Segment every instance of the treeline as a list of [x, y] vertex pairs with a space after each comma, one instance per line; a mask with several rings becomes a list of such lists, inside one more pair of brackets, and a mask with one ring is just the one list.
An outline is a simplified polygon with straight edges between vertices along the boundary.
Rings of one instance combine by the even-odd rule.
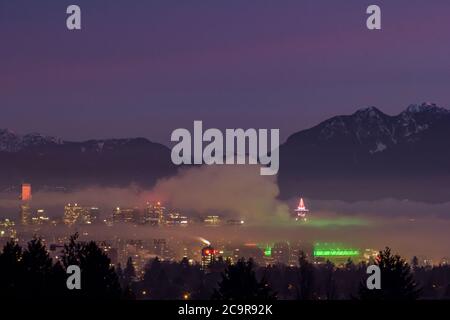
[[[450, 298], [450, 266], [419, 267], [415, 258], [411, 266], [399, 256], [392, 254], [389, 248], [381, 252], [374, 263], [381, 268], [381, 290], [369, 290], [366, 285], [367, 273], [367, 265], [363, 263], [355, 264], [349, 260], [345, 266], [338, 268], [330, 262], [323, 264], [312, 264], [303, 252], [299, 255], [299, 267], [291, 267], [283, 265], [258, 266], [251, 260], [242, 259], [233, 265], [219, 258], [205, 273], [198, 264], [191, 265], [186, 258], [178, 262], [168, 262], [155, 258], [148, 262], [143, 277], [137, 277], [131, 257], [123, 268], [120, 264], [115, 268], [106, 254], [95, 242], [80, 242], [75, 234], [64, 247], [61, 257], [57, 262], [52, 260], [41, 239], [33, 238], [24, 249], [13, 241], [7, 243], [0, 254], [0, 299], [79, 299], [83, 300], [112, 299], [133, 299], [171, 300], [175, 299], [260, 300], [289, 299], [309, 300], [320, 299], [336, 300], [340, 299], [383, 300], [445, 299]], [[78, 265], [81, 270], [81, 290], [69, 290], [66, 285], [67, 276], [66, 270], [69, 265]]]
[[[37, 300], [50, 299], [118, 299], [122, 297], [122, 292], [117, 274], [108, 257], [95, 242], [77, 242], [78, 235], [73, 235], [68, 243], [64, 245], [63, 253], [60, 260], [54, 263], [41, 239], [36, 237], [28, 243], [27, 247], [23, 248], [13, 241], [8, 242], [0, 255], [0, 298]], [[66, 270], [69, 265], [78, 265], [82, 271], [81, 282], [81, 290], [68, 290], [66, 283], [68, 276]]]

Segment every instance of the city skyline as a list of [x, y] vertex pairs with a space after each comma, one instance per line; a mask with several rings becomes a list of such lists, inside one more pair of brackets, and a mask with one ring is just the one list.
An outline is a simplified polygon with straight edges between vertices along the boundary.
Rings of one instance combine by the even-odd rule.
[[450, 129], [450, 0], [406, 0], [388, 1], [351, 0], [217, 1], [33, 0], [0, 1], [0, 301], [45, 301], [45, 312], [64, 302], [146, 300], [173, 300], [146, 311], [183, 316], [212, 316], [220, 314], [219, 306], [251, 315], [257, 305], [264, 306], [267, 314], [285, 318], [305, 311], [297, 303], [276, 304], [275, 300], [353, 300], [442, 300], [450, 298], [450, 151], [448, 144]]

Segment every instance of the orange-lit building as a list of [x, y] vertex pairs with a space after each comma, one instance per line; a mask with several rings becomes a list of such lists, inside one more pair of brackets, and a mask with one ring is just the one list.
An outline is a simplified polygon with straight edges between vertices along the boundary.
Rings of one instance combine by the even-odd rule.
[[22, 200], [20, 211], [21, 221], [22, 225], [27, 225], [31, 224], [32, 213], [31, 212], [30, 202], [32, 197], [31, 190], [31, 184], [25, 183], [22, 186], [21, 200]]
[[23, 184], [22, 185], [22, 193], [21, 197], [22, 201], [30, 201], [32, 197], [31, 190], [31, 184], [25, 183]]

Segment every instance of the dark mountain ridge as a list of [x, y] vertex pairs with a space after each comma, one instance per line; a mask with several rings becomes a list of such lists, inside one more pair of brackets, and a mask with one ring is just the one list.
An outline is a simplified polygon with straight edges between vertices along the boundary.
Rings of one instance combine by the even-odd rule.
[[[362, 108], [351, 115], [335, 116], [309, 129], [292, 134], [280, 148], [280, 168], [278, 176], [278, 184], [280, 188], [280, 198], [287, 199], [300, 196], [317, 199], [335, 199], [348, 201], [369, 200], [392, 198], [434, 202], [450, 202], [450, 111], [429, 102], [418, 105], [412, 105], [397, 115], [387, 115], [374, 107]], [[95, 140], [72, 142], [36, 134], [18, 135], [11, 131], [0, 129], [0, 190], [26, 181], [36, 186], [60, 186], [75, 188], [92, 185], [107, 186], [127, 186], [133, 183], [150, 188], [158, 179], [176, 174], [178, 168], [172, 164], [169, 147], [142, 138]]]
[[278, 180], [281, 192], [281, 197], [285, 199], [303, 194], [313, 198], [350, 200], [367, 200], [385, 198], [415, 199], [425, 201], [450, 201], [450, 115], [450, 111], [429, 103], [418, 105], [412, 105], [398, 115], [390, 116], [373, 107], [361, 109], [350, 115], [333, 117], [312, 128], [291, 135], [280, 148], [280, 169]]
[[91, 185], [108, 186], [126, 186], [133, 183], [148, 187], [153, 185], [160, 178], [176, 174], [176, 168], [172, 163], [170, 157], [170, 149], [163, 145], [152, 142], [144, 138], [93, 140], [81, 142], [71, 142], [56, 138], [33, 134], [21, 136], [7, 130], [0, 130], [0, 166], [6, 170], [0, 170], [0, 183], [2, 187], [6, 187], [24, 182], [31, 182], [37, 187], [45, 185], [75, 188]]

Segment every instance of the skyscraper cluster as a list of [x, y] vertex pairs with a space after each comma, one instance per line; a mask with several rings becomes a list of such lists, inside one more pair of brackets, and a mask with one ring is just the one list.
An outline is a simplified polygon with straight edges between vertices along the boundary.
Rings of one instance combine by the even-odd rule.
[[64, 210], [64, 214], [63, 221], [65, 225], [71, 226], [75, 224], [88, 225], [92, 224], [97, 221], [99, 214], [99, 208], [95, 207], [87, 207], [81, 206], [76, 203], [71, 205], [70, 203], [65, 206]]

